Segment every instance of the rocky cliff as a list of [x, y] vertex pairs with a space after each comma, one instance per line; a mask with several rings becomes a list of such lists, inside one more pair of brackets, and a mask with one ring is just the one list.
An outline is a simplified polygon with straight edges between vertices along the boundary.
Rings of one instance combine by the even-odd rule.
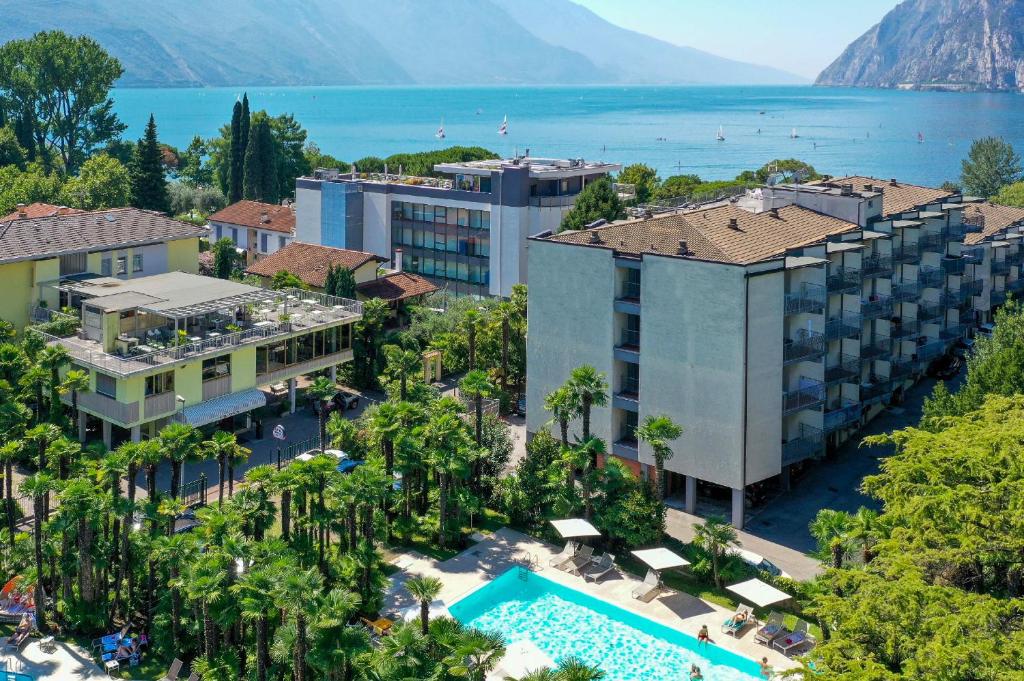
[[877, 24], [855, 41], [817, 77], [817, 85], [960, 90], [1017, 90], [1024, 87], [1024, 0], [904, 0]]

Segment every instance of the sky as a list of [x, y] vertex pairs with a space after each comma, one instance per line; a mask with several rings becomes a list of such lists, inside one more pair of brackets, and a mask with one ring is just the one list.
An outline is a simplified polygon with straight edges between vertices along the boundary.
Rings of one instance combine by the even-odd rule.
[[809, 0], [573, 0], [613, 23], [675, 44], [689, 46], [736, 60], [776, 67], [812, 79], [838, 56], [847, 45], [876, 23], [897, 4], [897, 0], [870, 0], [813, 2]]

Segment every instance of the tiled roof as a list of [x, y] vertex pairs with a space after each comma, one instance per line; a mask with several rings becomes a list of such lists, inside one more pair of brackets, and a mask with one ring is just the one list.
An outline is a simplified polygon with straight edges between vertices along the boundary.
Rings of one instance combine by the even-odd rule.
[[28, 218], [0, 223], [0, 263], [128, 247], [203, 236], [207, 234], [206, 229], [172, 219], [161, 213], [133, 208], [119, 208], [40, 218]]
[[327, 273], [330, 266], [343, 267], [353, 271], [370, 261], [382, 262], [386, 259], [371, 253], [336, 248], [302, 242], [292, 242], [281, 249], [260, 259], [246, 269], [247, 273], [260, 276], [272, 277], [278, 272], [284, 270], [292, 273], [309, 286], [321, 288], [325, 285]]
[[242, 200], [224, 208], [209, 217], [210, 222], [219, 222], [251, 228], [256, 228], [289, 234], [293, 234], [295, 227], [295, 213], [292, 206], [285, 206], [263, 203], [247, 200]]
[[79, 209], [39, 202], [35, 202], [21, 207], [9, 214], [0, 218], [0, 223], [18, 219], [48, 217], [58, 215], [66, 215], [85, 212]]
[[[769, 212], [753, 213], [730, 204], [643, 220], [620, 222], [590, 230], [562, 233], [548, 238], [553, 241], [609, 247], [626, 254], [639, 254], [648, 252], [677, 255], [681, 241], [685, 241], [689, 256], [705, 260], [745, 265], [781, 256], [788, 250], [822, 241], [825, 237], [859, 229], [856, 225], [794, 205], [779, 208], [776, 216]], [[593, 242], [592, 232], [599, 234], [600, 242]], [[730, 224], [735, 219], [735, 228]]]
[[939, 189], [863, 176], [851, 176], [840, 178], [831, 178], [828, 183], [837, 185], [848, 184], [852, 185], [854, 190], [862, 190], [867, 185], [872, 185], [876, 191], [881, 191], [883, 199], [882, 213], [883, 217], [887, 217], [914, 210], [920, 206], [936, 202], [941, 199], [955, 195], [953, 192]]
[[998, 234], [1015, 223], [1024, 221], [1024, 208], [1000, 205], [987, 202], [965, 204], [964, 221], [975, 224], [982, 223], [982, 231], [969, 233], [965, 236], [965, 243], [971, 245], [980, 243]]
[[399, 272], [357, 285], [358, 293], [368, 298], [379, 298], [389, 301], [397, 301], [430, 293], [439, 290], [439, 287], [420, 275], [406, 272]]

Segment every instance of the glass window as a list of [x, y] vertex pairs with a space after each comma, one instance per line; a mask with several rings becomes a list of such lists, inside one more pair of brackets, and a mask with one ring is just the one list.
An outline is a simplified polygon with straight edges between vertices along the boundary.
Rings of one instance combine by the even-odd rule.
[[218, 357], [204, 360], [202, 366], [202, 381], [212, 380], [224, 376], [230, 375], [230, 355], [225, 355]]
[[287, 238], [283, 236], [279, 236], [278, 239], [278, 248], [280, 249], [285, 247], [286, 246]]
[[445, 277], [453, 280], [457, 279], [458, 275], [458, 268], [457, 261], [453, 260], [448, 261], [446, 267], [446, 272]]
[[458, 252], [458, 239], [457, 235], [453, 233], [447, 236], [446, 248], [447, 252], [454, 253]]
[[438, 223], [442, 223], [446, 222], [447, 218], [447, 208], [443, 206], [434, 206], [434, 221]]
[[481, 264], [481, 285], [489, 285], [489, 266], [485, 264]]
[[132, 259], [132, 272], [139, 272], [143, 271], [143, 254], [133, 254]]
[[261, 236], [261, 250], [263, 253], [267, 253], [269, 249], [269, 235], [264, 232]]
[[457, 214], [457, 224], [460, 226], [468, 226], [469, 218], [469, 210], [459, 208]]
[[223, 230], [221, 225], [217, 225], [215, 229], [215, 234], [216, 240], [220, 240], [222, 237]]
[[422, 247], [426, 249], [433, 249], [435, 245], [434, 234], [433, 230], [426, 230], [422, 232]]
[[469, 281], [476, 284], [480, 283], [480, 264], [469, 264]]
[[146, 396], [163, 394], [174, 390], [174, 371], [167, 372], [146, 377], [145, 392]]
[[401, 243], [407, 245], [411, 245], [413, 242], [413, 236], [412, 238], [413, 228], [411, 227], [404, 227], [402, 233], [402, 238]]
[[398, 201], [392, 201], [391, 204], [392, 215], [392, 219], [402, 219], [402, 202]]
[[424, 205], [417, 203], [413, 205], [413, 221], [422, 221], [424, 214]]
[[434, 275], [434, 265], [435, 259], [428, 257], [422, 258], [421, 273], [423, 274], [430, 275]]
[[127, 274], [127, 256], [118, 256], [116, 264], [116, 275], [122, 275]]
[[116, 380], [111, 376], [97, 372], [96, 377], [96, 391], [98, 394], [113, 398], [116, 398]]
[[413, 233], [413, 245], [416, 247], [422, 248], [424, 244], [424, 231], [421, 229], [415, 229]]
[[479, 191], [484, 192], [491, 193], [491, 177], [480, 177], [479, 182]]
[[406, 202], [402, 202], [402, 215], [403, 219], [409, 220], [413, 219], [413, 204]]
[[478, 255], [482, 257], [489, 257], [489, 237], [486, 236], [478, 238], [478, 245], [479, 251]]
[[464, 262], [458, 262], [458, 279], [462, 281], [468, 281], [468, 263]]
[[112, 258], [108, 256], [101, 259], [101, 276], [112, 276]]
[[470, 210], [469, 222], [469, 226], [472, 228], [479, 229], [481, 226], [481, 211], [477, 210]]
[[350, 324], [341, 327], [340, 348], [342, 350], [346, 350], [351, 348], [352, 340], [352, 325]]
[[481, 211], [481, 223], [480, 225], [481, 229], [490, 229], [490, 211]]
[[428, 204], [423, 206], [423, 215], [422, 219], [427, 222], [434, 222], [434, 207]]
[[231, 230], [231, 239], [233, 243], [237, 246], [238, 244], [238, 232], [237, 228], [232, 227]]

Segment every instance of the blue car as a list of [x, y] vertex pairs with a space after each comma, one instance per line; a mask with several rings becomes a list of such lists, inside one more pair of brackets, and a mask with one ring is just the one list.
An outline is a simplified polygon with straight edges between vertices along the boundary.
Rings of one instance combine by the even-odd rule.
[[341, 460], [337, 466], [337, 470], [342, 473], [349, 473], [365, 463], [365, 461], [348, 459]]

